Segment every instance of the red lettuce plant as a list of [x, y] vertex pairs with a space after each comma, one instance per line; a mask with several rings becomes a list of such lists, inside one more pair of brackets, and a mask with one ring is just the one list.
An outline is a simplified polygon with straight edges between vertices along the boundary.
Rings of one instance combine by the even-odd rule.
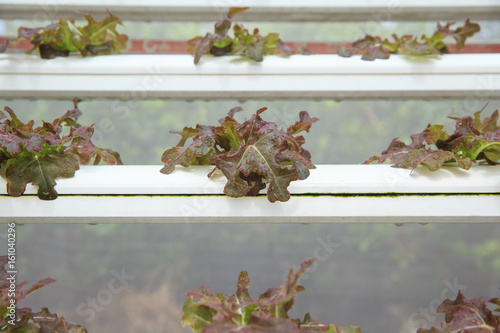
[[[0, 125], [0, 175], [7, 179], [7, 193], [13, 196], [19, 196], [23, 194], [27, 184], [31, 183], [38, 186], [38, 197], [43, 200], [51, 200], [56, 199], [58, 195], [54, 188], [56, 178], [66, 178], [73, 177], [80, 164], [89, 164], [94, 158], [94, 164], [98, 164], [101, 159], [108, 164], [122, 164], [119, 154], [109, 149], [97, 148], [91, 141], [94, 130], [92, 126], [82, 126], [75, 121], [82, 113], [75, 105], [75, 109], [67, 111], [61, 118], [57, 118], [50, 122], [43, 122], [43, 125], [33, 129], [34, 121], [32, 120], [26, 123], [21, 122], [11, 108], [5, 106], [4, 111], [0, 111], [0, 121], [4, 120]], [[68, 135], [62, 135], [63, 127], [70, 127]], [[11, 118], [7, 120], [4, 112]]]
[[443, 129], [444, 125], [430, 125], [421, 133], [411, 135], [412, 142], [408, 145], [396, 138], [392, 141], [387, 150], [383, 151], [381, 156], [373, 156], [364, 163], [370, 163], [376, 161], [380, 163], [390, 159], [394, 167], [415, 169], [420, 164], [427, 166], [430, 171], [437, 171], [445, 162], [456, 162], [459, 167], [468, 170], [476, 161], [484, 161], [492, 165], [500, 164], [500, 127], [497, 123], [499, 116], [499, 110], [494, 111], [492, 115], [481, 121], [480, 117], [482, 110], [474, 113], [474, 118], [470, 116], [458, 117], [448, 117], [456, 121], [455, 132], [450, 135]]
[[298, 53], [306, 54], [310, 54], [310, 51], [306, 49], [301, 49], [297, 51], [284, 44], [277, 33], [271, 33], [266, 36], [260, 35], [259, 30], [255, 28], [252, 34], [242, 24], [235, 24], [233, 28], [234, 38], [227, 35], [231, 27], [233, 16], [248, 9], [250, 7], [232, 7], [225, 16], [216, 22], [214, 33], [207, 33], [204, 37], [200, 36], [196, 36], [188, 41], [188, 53], [194, 55], [194, 62], [196, 65], [204, 54], [211, 54], [215, 56], [230, 55], [236, 55], [245, 56], [256, 61], [263, 61], [263, 56], [273, 54], [280, 53], [286, 55], [290, 55]]
[[[442, 321], [441, 328], [432, 327], [431, 329], [420, 328], [416, 333], [496, 333], [500, 332], [500, 316], [496, 315], [487, 307], [487, 303], [491, 303], [500, 306], [500, 300], [497, 298], [486, 298], [480, 297], [467, 300], [459, 290], [456, 300], [445, 299], [435, 312], [445, 314], [445, 322]], [[495, 312], [500, 312], [500, 308], [496, 308]]]
[[88, 55], [99, 55], [117, 53], [125, 49], [128, 39], [127, 35], [116, 32], [116, 24], [122, 24], [121, 20], [108, 11], [109, 16], [100, 21], [95, 21], [90, 14], [76, 12], [84, 17], [87, 21], [87, 25], [82, 27], [76, 27], [74, 18], [63, 19], [61, 18], [58, 23], [53, 23], [44, 27], [31, 28], [21, 27], [18, 30], [18, 37], [0, 44], [0, 53], [4, 52], [11, 41], [27, 39], [31, 41], [33, 47], [28, 53], [38, 48], [41, 58], [50, 59], [60, 56], [67, 56], [73, 52], [78, 52], [84, 57]]
[[304, 287], [299, 284], [299, 280], [306, 271], [316, 260], [311, 258], [303, 261], [300, 270], [295, 273], [290, 269], [287, 280], [278, 288], [270, 288], [260, 296], [258, 300], [253, 300], [249, 294], [250, 280], [246, 271], [241, 271], [238, 280], [236, 294], [229, 296], [223, 293], [211, 294], [208, 286], [202, 285], [198, 289], [190, 290], [186, 293], [187, 299], [183, 305], [182, 326], [190, 326], [194, 333], [230, 333], [234, 332], [249, 333], [274, 333], [278, 332], [295, 333], [317, 332], [334, 333], [361, 333], [360, 327], [344, 327], [316, 322], [311, 319], [309, 313], [305, 315], [304, 320], [289, 318], [287, 313], [292, 307], [299, 292], [304, 291]]
[[[8, 256], [0, 256], [0, 331], [22, 333], [48, 332], [69, 333], [85, 333], [87, 332], [82, 326], [73, 324], [67, 323], [63, 317], [58, 317], [57, 314], [50, 313], [46, 307], [43, 307], [40, 312], [35, 312], [30, 308], [15, 308], [11, 310], [14, 306], [22, 302], [25, 298], [43, 287], [57, 281], [48, 277], [35, 283], [29, 289], [23, 288], [29, 283], [25, 281], [15, 285], [15, 293], [11, 287], [10, 276], [4, 267], [8, 264]], [[15, 311], [15, 316], [11, 316], [11, 311]], [[16, 303], [11, 303], [12, 299]]]
[[[161, 159], [165, 165], [160, 171], [165, 174], [173, 173], [176, 165], [187, 167], [191, 165], [207, 165], [214, 164], [216, 168], [221, 170], [228, 180], [224, 189], [225, 194], [232, 197], [251, 196], [256, 195], [269, 184], [267, 195], [270, 202], [281, 201], [286, 201], [291, 197], [287, 189], [291, 181], [306, 179], [309, 175], [309, 169], [315, 168], [310, 159], [310, 153], [301, 146], [305, 143], [305, 138], [297, 133], [308, 131], [317, 118], [311, 118], [306, 111], [301, 111], [297, 122], [285, 131], [279, 129], [275, 123], [264, 121], [259, 115], [268, 108], [260, 109], [248, 120], [240, 124], [234, 118], [234, 114], [243, 110], [239, 107], [231, 110], [225, 118], [220, 120], [220, 126], [199, 125], [195, 128], [185, 127], [182, 132], [172, 131], [183, 136], [178, 145], [165, 151]], [[188, 147], [184, 146], [188, 138], [192, 138], [192, 142]]]
[[411, 35], [406, 35], [399, 37], [395, 34], [392, 35], [394, 42], [391, 42], [378, 36], [367, 35], [362, 39], [357, 40], [353, 43], [351, 48], [343, 48], [339, 49], [339, 55], [343, 57], [350, 57], [356, 54], [362, 54], [362, 60], [372, 61], [376, 59], [388, 59], [391, 54], [412, 54], [416, 55], [431, 54], [444, 54], [449, 53], [448, 47], [444, 42], [445, 38], [450, 36], [455, 39], [457, 46], [457, 50], [462, 49], [467, 38], [472, 37], [475, 33], [480, 31], [480, 25], [476, 23], [471, 23], [468, 18], [463, 26], [453, 29], [449, 28], [456, 22], [449, 22], [443, 27], [439, 22], [435, 31], [431, 37], [428, 37], [424, 34], [418, 41], [418, 37]]

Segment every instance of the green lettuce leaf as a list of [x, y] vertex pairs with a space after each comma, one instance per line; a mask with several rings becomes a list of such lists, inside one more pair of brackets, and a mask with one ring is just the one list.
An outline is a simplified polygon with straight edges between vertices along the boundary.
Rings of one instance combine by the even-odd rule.
[[5, 175], [7, 180], [7, 192], [11, 195], [15, 197], [19, 196], [23, 194], [28, 183], [38, 186], [38, 197], [43, 200], [52, 200], [56, 199], [58, 195], [54, 188], [56, 184], [55, 178], [69, 178], [74, 176], [75, 171], [79, 169], [78, 163], [72, 155], [56, 154], [51, 154], [40, 157], [32, 156], [25, 156], [15, 159], [11, 159], [7, 162]]

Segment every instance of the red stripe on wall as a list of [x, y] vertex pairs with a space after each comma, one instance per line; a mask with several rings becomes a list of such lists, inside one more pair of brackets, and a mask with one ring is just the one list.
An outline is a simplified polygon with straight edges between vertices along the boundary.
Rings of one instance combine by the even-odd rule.
[[[129, 43], [129, 47], [122, 53], [147, 54], [183, 54], [187, 53], [187, 43], [184, 41], [147, 40], [133, 40]], [[306, 47], [314, 54], [337, 54], [339, 47], [348, 47], [351, 43], [288, 43], [286, 44], [297, 49], [302, 47]], [[455, 45], [450, 45], [449, 49], [451, 53], [500, 53], [500, 44], [467, 44], [462, 50], [457, 51]], [[31, 43], [27, 40], [21, 40], [23, 41], [12, 43], [7, 50], [16, 51], [26, 51], [32, 48]], [[0, 43], [6, 40], [6, 38], [0, 36]]]

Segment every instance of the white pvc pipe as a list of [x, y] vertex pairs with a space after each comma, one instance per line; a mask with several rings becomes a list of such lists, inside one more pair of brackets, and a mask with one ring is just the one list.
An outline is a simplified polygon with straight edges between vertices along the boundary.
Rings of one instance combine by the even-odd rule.
[[268, 56], [260, 63], [229, 56], [215, 58], [210, 56], [203, 57], [200, 64], [195, 66], [191, 55], [115, 55], [83, 58], [75, 56], [45, 60], [35, 55], [0, 54], [0, 98], [53, 98], [58, 99], [91, 98], [146, 99], [155, 98], [204, 99], [270, 99], [305, 98], [345, 99], [459, 98], [474, 97], [500, 98], [500, 54], [459, 54], [411, 57], [393, 55], [389, 60], [362, 61], [359, 56], [344, 58], [337, 55], [298, 55], [285, 58], [278, 56]]
[[[441, 194], [500, 193], [500, 167], [482, 165], [474, 166], [468, 171], [452, 166], [446, 166], [435, 172], [428, 171], [426, 167], [419, 167], [412, 172], [407, 169], [393, 168], [388, 164], [372, 165], [318, 165], [316, 169], [310, 170], [310, 175], [306, 180], [292, 182], [289, 187], [290, 194], [388, 194], [437, 193]], [[161, 195], [222, 194], [226, 179], [220, 171], [211, 178], [206, 177], [214, 166], [192, 166], [188, 168], [177, 166], [175, 171], [170, 175], [160, 174], [161, 165], [123, 166], [114, 166], [100, 165], [98, 166], [81, 166], [73, 178], [62, 178], [55, 181], [59, 184], [55, 187], [59, 195]], [[6, 180], [0, 177], [0, 195], [6, 194]], [[28, 184], [25, 194], [36, 194], [37, 188]]]
[[158, 173], [161, 166], [83, 166], [73, 178], [57, 180], [59, 196], [55, 201], [41, 201], [35, 196], [36, 188], [29, 186], [23, 196], [16, 198], [5, 196], [5, 180], [0, 181], [0, 188], [4, 194], [0, 196], [0, 222], [16, 221], [22, 223], [226, 223], [342, 223], [347, 222], [378, 223], [443, 223], [500, 222], [500, 167], [474, 166], [469, 172], [454, 167], [445, 167], [435, 173], [419, 167], [411, 175], [409, 170], [395, 169], [387, 165], [319, 165], [306, 180], [293, 182], [289, 188], [292, 195], [288, 202], [270, 203], [264, 195], [265, 190], [257, 197], [229, 198], [222, 194], [225, 178], [220, 175], [213, 180], [205, 177], [212, 167], [177, 168], [170, 176]]
[[230, 6], [251, 7], [248, 11], [238, 15], [238, 20], [249, 21], [367, 21], [394, 21], [439, 20], [443, 21], [472, 19], [477, 20], [497, 20], [500, 14], [500, 3], [495, 0], [408, 0], [400, 1], [378, 0], [272, 0], [241, 0], [237, 1], [217, 0], [187, 0], [179, 1], [143, 0], [139, 2], [132, 0], [81, 0], [42, 2], [35, 0], [0, 0], [0, 18], [14, 19], [19, 18], [38, 21], [44, 18], [50, 20], [56, 20], [60, 17], [74, 17], [74, 10], [90, 13], [98, 17], [103, 15], [107, 9], [124, 20], [149, 21], [213, 21], [220, 17]]

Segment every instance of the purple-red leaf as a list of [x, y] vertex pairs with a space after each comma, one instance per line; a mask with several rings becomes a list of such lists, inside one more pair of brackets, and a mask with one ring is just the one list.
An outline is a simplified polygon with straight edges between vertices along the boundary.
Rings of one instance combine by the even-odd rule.
[[[201, 286], [195, 290], [191, 290], [186, 293], [187, 299], [183, 306], [182, 321], [183, 326], [189, 325], [194, 333], [274, 333], [278, 332], [285, 333], [323, 332], [330, 333], [362, 333], [358, 327], [341, 327], [330, 324], [324, 324], [311, 320], [308, 313], [302, 321], [289, 318], [288, 313], [298, 292], [305, 290], [298, 282], [308, 268], [314, 263], [315, 259], [310, 258], [302, 262], [301, 267], [294, 276], [292, 269], [287, 280], [278, 288], [271, 288], [261, 295], [258, 301], [252, 300], [249, 295], [250, 280], [246, 271], [240, 273], [238, 280], [236, 293], [230, 296], [222, 293], [210, 294], [208, 286]], [[195, 298], [199, 302], [194, 302]]]
[[[54, 179], [72, 177], [79, 168], [79, 164], [89, 164], [94, 157], [94, 165], [102, 159], [107, 164], [122, 164], [118, 153], [111, 150], [96, 147], [91, 141], [93, 130], [92, 126], [88, 127], [77, 124], [75, 120], [81, 115], [81, 111], [76, 108], [65, 113], [63, 117], [54, 119], [51, 123], [45, 122], [40, 126], [33, 129], [34, 120], [24, 123], [19, 120], [12, 109], [5, 107], [4, 109], [10, 120], [0, 111], [2, 123], [0, 123], [0, 151], [1, 175], [7, 179], [7, 191], [10, 195], [18, 196], [24, 193], [26, 185], [30, 183], [38, 186], [38, 194], [41, 199], [50, 200], [57, 198], [57, 193], [54, 188], [56, 183]], [[63, 126], [71, 126], [69, 134], [61, 137]]]
[[475, 118], [468, 116], [450, 118], [456, 121], [454, 134], [449, 135], [444, 129], [444, 125], [430, 125], [422, 132], [411, 136], [412, 142], [409, 146], [396, 138], [380, 156], [373, 156], [364, 163], [370, 163], [376, 161], [382, 163], [389, 158], [394, 167], [415, 169], [420, 164], [427, 166], [429, 170], [436, 171], [446, 162], [456, 162], [459, 167], [467, 170], [471, 168], [472, 163], [483, 160], [492, 165], [497, 164], [500, 160], [500, 128], [497, 124], [498, 116], [498, 109], [490, 116], [481, 121], [480, 117], [481, 111], [475, 112]]
[[44, 29], [40, 27], [33, 28], [21, 27], [19, 28], [18, 29], [18, 38], [29, 39], [30, 39], [41, 31], [40, 30]]
[[210, 164], [210, 155], [214, 153], [216, 141], [215, 132], [211, 126], [197, 125], [196, 134], [193, 138], [193, 142], [186, 148], [178, 147], [184, 145], [187, 138], [191, 137], [196, 132], [190, 128], [186, 128], [181, 132], [174, 132], [182, 135], [182, 138], [177, 147], [170, 148], [164, 152], [161, 159], [165, 166], [159, 171], [165, 174], [169, 174], [174, 171], [176, 165], [180, 165], [184, 167], [189, 167], [190, 165], [203, 164]]
[[309, 132], [310, 129], [313, 123], [314, 123], [320, 120], [319, 119], [315, 117], [311, 118], [308, 113], [307, 111], [301, 111], [299, 114], [299, 121], [298, 121], [293, 125], [289, 127], [288, 126], [287, 132], [293, 135], [297, 134], [303, 131]]
[[[195, 164], [213, 164], [222, 171], [228, 181], [224, 189], [225, 194], [232, 197], [254, 196], [268, 186], [267, 196], [270, 202], [289, 200], [290, 194], [287, 189], [291, 181], [306, 179], [309, 174], [309, 169], [314, 169], [309, 152], [302, 148], [305, 141], [303, 136], [294, 137], [293, 134], [309, 130], [312, 124], [319, 119], [310, 117], [306, 111], [301, 111], [299, 121], [289, 127], [287, 132], [278, 129], [275, 123], [266, 122], [259, 115], [268, 108], [260, 109], [248, 120], [240, 124], [234, 118], [235, 113], [241, 111], [241, 107], [232, 109], [225, 118], [219, 120], [220, 126], [211, 126], [197, 125], [196, 129], [186, 128], [181, 132], [173, 132], [180, 134], [182, 138], [177, 147], [170, 148], [163, 153], [162, 160], [165, 165], [161, 172], [167, 174], [173, 172], [177, 164], [186, 167]], [[193, 142], [186, 148], [182, 147], [191, 136]]]
[[46, 140], [44, 136], [37, 133], [33, 133], [29, 139], [24, 141], [25, 146], [27, 151], [31, 153], [39, 153], [43, 151], [43, 146]]
[[40, 332], [47, 332], [70, 333], [87, 333], [86, 329], [79, 325], [69, 323], [62, 317], [58, 317], [57, 314], [50, 313], [47, 307], [43, 307], [40, 312], [32, 313], [31, 317], [35, 325], [40, 326], [41, 328]]
[[38, 290], [46, 286], [55, 282], [56, 282], [56, 280], [51, 278], [45, 278], [35, 283], [28, 289], [21, 289], [21, 286], [18, 286], [19, 290], [19, 292], [17, 296], [16, 297], [16, 302], [18, 303], [22, 302], [25, 298]]
[[[98, 148], [95, 153], [94, 155], [97, 156], [95, 157], [100, 156], [100, 158], [105, 164], [112, 165], [121, 165], [123, 164], [120, 157], [119, 153], [113, 150], [109, 149], [102, 149]], [[94, 164], [98, 164], [96, 163], [94, 162]]]
[[230, 110], [227, 116], [218, 120], [219, 123], [229, 122], [231, 121], [236, 123], [236, 120], [234, 120], [234, 115], [239, 112], [243, 111], [243, 108], [241, 107], [235, 107], [231, 109]]
[[234, 38], [228, 35], [233, 22], [233, 16], [248, 9], [248, 7], [233, 7], [229, 9], [228, 13], [215, 23], [214, 28], [214, 33], [207, 33], [204, 37], [200, 36], [196, 36], [188, 41], [188, 53], [194, 55], [194, 62], [196, 65], [204, 54], [211, 54], [215, 56], [230, 55], [238, 55], [247, 57], [256, 61], [262, 61], [265, 55], [280, 53], [285, 55], [289, 55], [299, 53], [306, 54], [310, 54], [310, 51], [306, 49], [296, 50], [284, 44], [277, 33], [271, 33], [266, 36], [262, 36], [257, 28], [252, 32], [248, 31], [242, 24], [235, 24], [233, 27]]
[[434, 54], [442, 54], [449, 53], [447, 46], [443, 41], [446, 37], [451, 36], [456, 40], [458, 50], [462, 49], [467, 38], [472, 37], [475, 33], [480, 31], [480, 26], [476, 23], [471, 23], [468, 18], [463, 26], [453, 30], [449, 27], [455, 23], [450, 21], [443, 27], [439, 22], [433, 35], [430, 38], [423, 34], [419, 42], [418, 37], [410, 35], [406, 35], [399, 37], [395, 34], [392, 35], [394, 42], [391, 42], [378, 36], [374, 36], [366, 35], [365, 37], [354, 42], [350, 48], [340, 48], [338, 54], [343, 57], [350, 57], [356, 54], [362, 54], [362, 60], [372, 61], [376, 59], [388, 59], [391, 54], [411, 54], [415, 55]]
[[7, 39], [1, 43], [0, 44], [0, 53], [4, 53], [5, 52], [7, 48], [10, 43], [10, 41], [11, 40]]
[[[23, 301], [26, 297], [43, 287], [56, 281], [50, 278], [43, 279], [33, 284], [29, 289], [24, 289], [28, 282], [22, 282], [17, 284], [15, 290], [15, 295], [11, 296], [12, 292], [8, 278], [10, 277], [5, 268], [9, 261], [8, 256], [0, 256], [0, 308], [2, 312], [2, 316], [0, 316], [0, 327], [2, 331], [13, 332], [36, 333], [41, 332], [78, 333], [88, 333], [82, 326], [67, 323], [63, 318], [49, 312], [47, 308], [42, 308], [40, 312], [35, 312], [30, 308], [19, 308], [19, 303]], [[10, 322], [12, 319], [8, 315], [7, 306], [11, 306], [10, 299], [15, 299], [15, 311], [16, 319], [14, 323]]]
[[82, 116], [82, 111], [75, 107], [74, 109], [69, 110], [61, 117], [62, 119], [67, 118], [76, 119]]
[[467, 38], [472, 36], [476, 33], [480, 31], [480, 25], [476, 23], [471, 23], [468, 18], [463, 26], [458, 28], [454, 30], [450, 30], [450, 26], [455, 23], [448, 23], [443, 27], [438, 22], [437, 31], [442, 33], [446, 36], [452, 36], [456, 40], [457, 46], [457, 50], [461, 50], [464, 46], [464, 44]]
[[14, 157], [20, 154], [23, 150], [23, 146], [24, 140], [14, 135], [4, 134], [0, 136], [0, 147], [4, 149], [11, 157]]
[[127, 45], [128, 37], [124, 34], [119, 34], [116, 30], [116, 26], [122, 24], [121, 20], [108, 11], [108, 16], [100, 21], [95, 21], [90, 14], [81, 13], [76, 10], [76, 13], [82, 15], [88, 23], [84, 26], [77, 27], [73, 18], [61, 19], [57, 23], [52, 23], [44, 27], [29, 28], [21, 27], [18, 30], [18, 36], [16, 40], [29, 39], [33, 47], [28, 53], [35, 49], [39, 50], [41, 58], [48, 59], [52, 59], [56, 57], [65, 57], [74, 52], [79, 52], [82, 56], [117, 53], [125, 49]]
[[268, 184], [269, 186], [267, 193], [269, 201], [287, 201], [290, 195], [287, 189], [291, 181], [308, 178], [309, 170], [315, 168], [307, 156], [303, 154], [300, 144], [289, 144], [295, 140], [289, 133], [278, 130], [276, 124], [263, 121], [259, 114], [267, 109], [262, 108], [248, 120], [236, 127], [242, 142], [237, 151], [224, 154], [217, 154], [214, 158], [215, 165], [222, 171], [228, 180], [224, 190], [227, 195], [234, 197], [238, 197], [246, 195], [255, 195]]
[[389, 58], [391, 52], [395, 45], [390, 43], [386, 40], [388, 39], [383, 40], [377, 36], [374, 37], [367, 34], [363, 39], [359, 39], [352, 44], [352, 48], [350, 49], [343, 47], [339, 49], [339, 55], [343, 57], [350, 57], [356, 54], [362, 54], [362, 59], [372, 61], [378, 58], [381, 59], [385, 59]]
[[194, 63], [197, 64], [200, 60], [203, 55], [207, 54], [211, 50], [215, 36], [209, 33], [207, 33], [203, 38], [199, 38], [195, 37], [187, 42], [192, 45], [195, 45], [190, 48], [195, 50], [194, 55]]
[[202, 299], [204, 296], [209, 295], [210, 288], [208, 286], [202, 285], [196, 289], [192, 289], [187, 291], [185, 295], [187, 297], [192, 297], [195, 299]]
[[436, 312], [445, 314], [445, 322], [442, 323], [440, 328], [433, 327], [429, 330], [420, 328], [417, 333], [444, 333], [453, 332], [476, 333], [495, 333], [500, 331], [500, 316], [495, 316], [491, 310], [487, 306], [488, 302], [495, 304], [499, 300], [496, 298], [486, 298], [480, 297], [468, 300], [463, 295], [459, 290], [457, 297], [454, 301], [447, 299], [441, 304], [438, 308]]

